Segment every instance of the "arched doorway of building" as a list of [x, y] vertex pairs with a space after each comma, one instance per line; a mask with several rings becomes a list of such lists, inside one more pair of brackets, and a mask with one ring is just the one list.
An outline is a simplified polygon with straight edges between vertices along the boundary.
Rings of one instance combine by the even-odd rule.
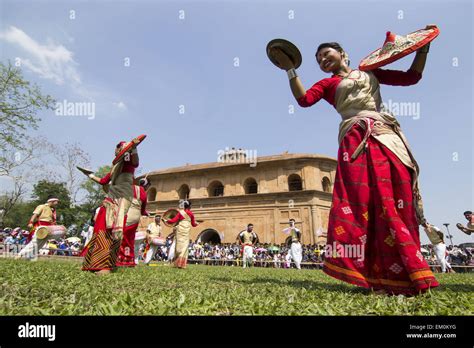
[[203, 244], [207, 243], [213, 245], [220, 244], [221, 242], [221, 238], [219, 234], [216, 230], [212, 229], [206, 229], [199, 234], [196, 240], [197, 243], [201, 243]]

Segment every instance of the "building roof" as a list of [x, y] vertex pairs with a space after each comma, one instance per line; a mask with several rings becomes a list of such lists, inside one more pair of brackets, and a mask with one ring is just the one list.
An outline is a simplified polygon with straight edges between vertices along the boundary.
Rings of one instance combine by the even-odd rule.
[[[182, 172], [196, 171], [203, 170], [218, 168], [223, 168], [235, 166], [247, 166], [254, 161], [248, 161], [242, 160], [239, 162], [214, 162], [199, 164], [191, 164], [183, 166], [163, 169], [161, 170], [152, 171], [148, 173], [143, 175], [155, 175], [172, 174]], [[325, 160], [336, 163], [337, 161], [335, 158], [327, 156], [316, 154], [296, 154], [282, 153], [284, 154], [257, 157], [256, 163], [265, 163], [278, 161], [293, 160], [309, 160], [313, 159], [320, 160]]]

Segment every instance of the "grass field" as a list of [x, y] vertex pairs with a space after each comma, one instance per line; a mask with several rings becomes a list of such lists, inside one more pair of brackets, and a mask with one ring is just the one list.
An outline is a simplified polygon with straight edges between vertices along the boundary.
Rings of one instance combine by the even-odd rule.
[[134, 269], [121, 269], [114, 274], [99, 276], [80, 270], [81, 263], [66, 261], [45, 261], [31, 262], [20, 260], [0, 259], [0, 315], [474, 315], [474, 274], [436, 274], [441, 286], [423, 295], [409, 298], [402, 296], [380, 296], [333, 279], [318, 270], [293, 270], [260, 268], [244, 269], [233, 267], [190, 265], [186, 270], [180, 270], [163, 265], [152, 267], [140, 266]]

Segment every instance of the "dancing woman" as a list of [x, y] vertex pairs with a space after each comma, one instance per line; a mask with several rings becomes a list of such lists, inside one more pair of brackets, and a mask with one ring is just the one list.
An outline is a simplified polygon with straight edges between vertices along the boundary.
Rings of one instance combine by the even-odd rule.
[[190, 234], [191, 227], [197, 227], [199, 224], [195, 222], [194, 215], [191, 210], [191, 203], [188, 201], [184, 201], [184, 209], [179, 209], [177, 214], [174, 218], [167, 220], [167, 223], [171, 225], [172, 224], [178, 223], [174, 240], [175, 246], [174, 259], [174, 263], [175, 267], [183, 269], [186, 268], [188, 255], [188, 250]]
[[[415, 84], [421, 79], [428, 51], [428, 46], [423, 47], [417, 52], [409, 71], [401, 71], [377, 69], [365, 72], [350, 68], [347, 54], [338, 43], [322, 43], [316, 50], [316, 59], [321, 71], [333, 75], [314, 84], [309, 90], [305, 90], [297, 75], [292, 61], [281, 49], [274, 49], [272, 53], [279, 63], [280, 68], [287, 71], [292, 92], [299, 105], [308, 108], [322, 99], [330, 103], [343, 118], [339, 128], [339, 142], [338, 161], [328, 228], [328, 246], [334, 247], [334, 252], [326, 253], [323, 271], [333, 277], [361, 287], [371, 288], [378, 293], [405, 294], [417, 294], [439, 285], [420, 251], [419, 225], [425, 222], [418, 185], [419, 168], [395, 117], [383, 108], [379, 84], [398, 86], [407, 86]], [[362, 250], [361, 255], [350, 255], [350, 250]]]
[[[133, 188], [134, 173], [139, 164], [139, 158], [136, 148], [132, 149], [129, 156], [124, 156], [120, 161], [113, 165], [111, 171], [104, 178], [99, 178], [90, 173], [89, 176], [92, 180], [102, 185], [106, 191], [107, 195], [102, 204], [95, 218], [94, 231], [83, 265], [82, 270], [96, 272], [99, 274], [109, 273], [115, 269], [119, 248], [121, 244], [126, 216], [134, 197]], [[116, 146], [115, 155], [117, 156], [128, 143], [122, 141]], [[132, 141], [138, 143], [137, 138]]]
[[136, 248], [135, 241], [135, 235], [139, 226], [139, 223], [142, 216], [148, 216], [148, 212], [146, 211], [147, 199], [147, 195], [146, 191], [150, 185], [147, 179], [141, 179], [138, 185], [133, 185], [133, 200], [126, 216], [126, 223], [124, 229], [122, 241], [119, 249], [116, 267], [136, 267], [135, 259], [139, 256], [134, 254]]

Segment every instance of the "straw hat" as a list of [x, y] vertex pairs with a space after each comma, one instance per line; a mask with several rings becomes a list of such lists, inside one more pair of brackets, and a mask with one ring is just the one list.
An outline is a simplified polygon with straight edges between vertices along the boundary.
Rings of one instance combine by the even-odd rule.
[[292, 61], [296, 69], [301, 65], [302, 61], [302, 57], [300, 52], [298, 48], [294, 44], [287, 40], [283, 39], [275, 39], [270, 41], [267, 45], [266, 49], [267, 55], [273, 64], [279, 67], [278, 61], [275, 59], [271, 53], [272, 48], [278, 48], [282, 50]]

